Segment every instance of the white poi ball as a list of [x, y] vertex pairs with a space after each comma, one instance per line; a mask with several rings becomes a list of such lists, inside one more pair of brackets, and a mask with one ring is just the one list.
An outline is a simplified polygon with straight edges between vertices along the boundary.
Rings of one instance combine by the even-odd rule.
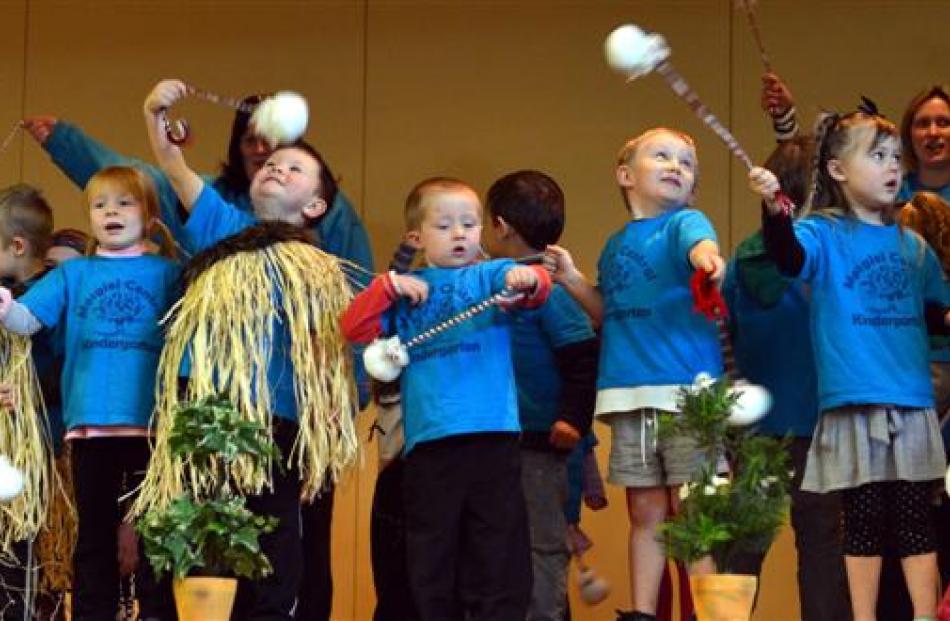
[[641, 76], [651, 72], [663, 61], [669, 57], [671, 51], [664, 38], [658, 34], [649, 34], [632, 24], [627, 24], [614, 29], [607, 37], [604, 45], [607, 62], [612, 68], [633, 78]]
[[376, 339], [364, 350], [363, 357], [364, 365], [368, 374], [376, 380], [389, 383], [399, 377], [402, 368], [408, 364], [408, 353], [397, 335], [387, 339]]
[[771, 408], [772, 399], [768, 390], [761, 386], [740, 381], [733, 385], [730, 391], [739, 395], [736, 402], [733, 406], [728, 421], [729, 425], [740, 426], [750, 425], [762, 419]]
[[10, 462], [5, 456], [0, 455], [0, 502], [8, 502], [16, 497], [22, 492], [24, 485], [24, 478], [21, 472], [15, 467]]
[[306, 131], [308, 122], [308, 106], [306, 100], [299, 94], [289, 91], [281, 91], [266, 99], [257, 106], [251, 118], [251, 123], [257, 133], [273, 146], [290, 144], [301, 138]]
[[609, 585], [606, 580], [595, 574], [591, 568], [586, 567], [581, 569], [578, 575], [578, 583], [579, 593], [583, 602], [588, 605], [593, 606], [598, 604], [604, 600], [609, 595], [610, 589]]
[[949, 467], [945, 476], [945, 490], [946, 488], [948, 494], [950, 494], [950, 469]]

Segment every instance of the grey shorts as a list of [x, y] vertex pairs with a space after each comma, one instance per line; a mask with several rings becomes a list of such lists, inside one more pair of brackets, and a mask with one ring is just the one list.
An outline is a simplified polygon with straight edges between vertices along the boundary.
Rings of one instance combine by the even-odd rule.
[[611, 414], [604, 421], [611, 425], [612, 433], [608, 479], [610, 483], [626, 487], [652, 487], [680, 485], [692, 479], [704, 463], [704, 457], [693, 439], [680, 436], [659, 440], [656, 435], [656, 418], [661, 412], [651, 408]]

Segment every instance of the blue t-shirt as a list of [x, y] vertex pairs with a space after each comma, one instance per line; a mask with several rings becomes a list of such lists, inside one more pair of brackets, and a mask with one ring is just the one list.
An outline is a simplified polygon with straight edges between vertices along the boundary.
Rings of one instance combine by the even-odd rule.
[[903, 203], [911, 200], [916, 192], [927, 191], [935, 193], [939, 195], [945, 200], [950, 202], [950, 184], [937, 188], [929, 188], [922, 185], [914, 172], [906, 172], [903, 178], [899, 192], [897, 196], [897, 200]]
[[[55, 455], [60, 454], [65, 433], [60, 386], [60, 377], [62, 370], [63, 331], [61, 325], [54, 329], [44, 328], [31, 337], [31, 352], [46, 411], [48, 432]], [[14, 293], [18, 297], [25, 293], [49, 272], [45, 271], [13, 288], [21, 289], [20, 294]]]
[[548, 431], [557, 419], [562, 386], [554, 354], [556, 349], [594, 338], [594, 333], [589, 320], [577, 303], [559, 286], [555, 284], [547, 301], [541, 307], [517, 313], [513, 317], [512, 335], [514, 372], [518, 394], [518, 404], [521, 426], [524, 431]]
[[[228, 203], [209, 185], [205, 185], [194, 205], [190, 216], [185, 226], [188, 232], [188, 238], [194, 244], [193, 251], [199, 252], [258, 223], [256, 216], [239, 209]], [[298, 418], [297, 406], [294, 384], [295, 373], [291, 355], [291, 339], [285, 321], [275, 320], [272, 328], [273, 344], [271, 342], [272, 352], [267, 371], [268, 384], [270, 388], [270, 399], [272, 412], [279, 417], [296, 422]], [[187, 359], [183, 366], [186, 370], [190, 364]]]
[[722, 363], [715, 324], [694, 311], [689, 282], [693, 270], [688, 258], [689, 251], [700, 241], [717, 239], [712, 225], [701, 212], [690, 209], [675, 209], [652, 218], [630, 221], [606, 243], [598, 264], [600, 291], [603, 297], [602, 341], [598, 381], [598, 389], [692, 383], [697, 373], [704, 372], [716, 378], [722, 374]]
[[147, 426], [154, 406], [155, 377], [159, 357], [163, 344], [163, 332], [159, 323], [177, 297], [179, 269], [176, 263], [158, 256], [144, 255], [137, 257], [82, 257], [65, 262], [44, 277], [19, 299], [44, 326], [51, 329], [63, 325], [65, 355], [62, 376], [63, 409], [66, 429], [87, 425], [113, 426], [118, 425]]
[[907, 407], [933, 407], [933, 394], [928, 365], [929, 350], [924, 315], [924, 301], [943, 302], [943, 287], [940, 267], [933, 252], [916, 233], [908, 230], [901, 231], [896, 225], [876, 226], [851, 218], [813, 217], [795, 224], [796, 235], [806, 254], [800, 277], [812, 285], [811, 328], [819, 385], [819, 406], [823, 410], [850, 404], [890, 404]]
[[773, 404], [769, 413], [758, 425], [758, 429], [765, 434], [783, 436], [788, 433], [798, 437], [812, 437], [818, 415], [817, 380], [810, 330], [809, 299], [806, 286], [802, 282], [791, 283], [774, 306], [764, 307], [749, 294], [737, 276], [736, 265], [734, 260], [730, 265], [721, 290], [730, 312], [733, 351], [739, 371], [751, 382], [766, 387], [772, 395]]
[[[400, 379], [407, 455], [419, 443], [461, 434], [485, 432], [519, 432], [516, 390], [512, 366], [510, 326], [512, 313], [494, 307], [447, 330], [411, 349], [409, 364], [403, 371]], [[511, 260], [497, 260], [460, 268], [426, 268], [411, 273], [429, 284], [429, 296], [424, 303], [414, 307], [403, 297], [383, 316], [384, 333], [397, 333], [403, 343], [441, 322], [503, 290], [505, 274], [515, 265]]]

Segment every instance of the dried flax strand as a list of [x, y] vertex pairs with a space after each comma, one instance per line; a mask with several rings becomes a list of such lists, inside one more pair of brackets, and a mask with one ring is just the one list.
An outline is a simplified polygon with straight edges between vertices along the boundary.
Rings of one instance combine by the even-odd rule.
[[24, 475], [24, 491], [8, 503], [0, 504], [0, 557], [11, 558], [13, 542], [34, 538], [45, 524], [50, 504], [54, 477], [52, 455], [46, 424], [46, 413], [31, 353], [30, 337], [16, 335], [5, 330], [0, 330], [0, 381], [13, 386], [16, 411], [0, 411], [0, 454], [7, 456], [13, 466]]
[[[226, 473], [218, 471], [202, 471], [185, 459], [171, 455], [168, 443], [178, 403], [223, 393], [247, 419], [261, 422], [269, 431], [272, 412], [267, 370], [275, 350], [275, 326], [282, 322], [289, 339], [300, 431], [291, 454], [282, 456], [289, 463], [295, 459], [303, 481], [303, 497], [310, 500], [322, 488], [326, 477], [336, 482], [358, 457], [358, 443], [352, 418], [358, 404], [351, 370], [351, 354], [342, 336], [338, 319], [353, 296], [339, 260], [302, 241], [281, 241], [253, 251], [238, 252], [216, 261], [196, 277], [167, 319], [168, 329], [157, 375], [154, 452], [144, 481], [131, 511], [136, 516], [154, 508], [162, 509], [187, 490], [199, 497], [210, 492]], [[255, 469], [249, 461], [238, 461], [232, 466], [231, 475], [236, 492], [250, 494], [258, 493], [271, 484], [272, 463]], [[179, 366], [186, 357], [190, 362], [190, 380], [183, 395], [178, 392]]]

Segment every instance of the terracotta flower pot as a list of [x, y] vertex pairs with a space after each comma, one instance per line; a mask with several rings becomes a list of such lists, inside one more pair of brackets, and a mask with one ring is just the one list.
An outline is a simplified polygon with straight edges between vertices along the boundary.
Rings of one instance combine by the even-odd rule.
[[757, 580], [756, 576], [725, 574], [690, 576], [691, 591], [698, 621], [749, 621], [752, 612], [756, 591]]
[[233, 578], [201, 577], [191, 577], [183, 579], [177, 579], [173, 581], [173, 590], [177, 613], [180, 621], [228, 621], [232, 610], [237, 586], [237, 580]]

